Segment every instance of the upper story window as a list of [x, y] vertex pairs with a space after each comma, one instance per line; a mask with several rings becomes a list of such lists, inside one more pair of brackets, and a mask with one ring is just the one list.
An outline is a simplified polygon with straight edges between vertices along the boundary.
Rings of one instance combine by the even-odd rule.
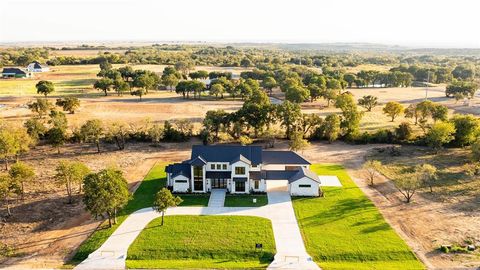
[[217, 164], [216, 167], [217, 170], [220, 170], [221, 168], [221, 164]]
[[245, 173], [245, 167], [235, 167], [235, 174], [240, 175], [244, 175]]
[[211, 169], [214, 170], [215, 168], [215, 164], [211, 164]]
[[194, 178], [203, 178], [203, 167], [199, 166], [194, 166]]
[[227, 168], [227, 164], [223, 164], [222, 167], [223, 170], [226, 170]]

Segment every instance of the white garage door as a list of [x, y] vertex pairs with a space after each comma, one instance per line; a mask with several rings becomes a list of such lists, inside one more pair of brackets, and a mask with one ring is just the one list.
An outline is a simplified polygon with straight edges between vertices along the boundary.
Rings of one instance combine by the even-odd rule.
[[266, 180], [267, 187], [267, 191], [288, 191], [288, 180]]

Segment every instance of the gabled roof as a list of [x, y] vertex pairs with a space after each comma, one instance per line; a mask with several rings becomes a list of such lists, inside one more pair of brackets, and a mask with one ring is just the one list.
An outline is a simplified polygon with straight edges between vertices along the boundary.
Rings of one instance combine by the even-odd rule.
[[47, 66], [48, 65], [43, 65], [38, 62], [39, 61], [35, 61], [30, 64], [33, 64], [33, 68], [38, 69], [46, 68]]
[[247, 158], [240, 154], [239, 156], [234, 159], [230, 161], [230, 164], [237, 163], [235, 162], [241, 161], [247, 164], [251, 165], [251, 161], [247, 159]]
[[8, 73], [21, 74], [25, 74], [27, 73], [23, 70], [19, 68], [3, 68], [2, 74], [3, 73]]
[[264, 164], [289, 164], [306, 165], [310, 165], [311, 163], [296, 153], [292, 151], [262, 151], [262, 160]]
[[201, 156], [197, 156], [197, 157], [192, 159], [188, 162], [190, 165], [197, 166], [203, 166], [207, 164], [206, 160], [202, 157]]
[[310, 179], [319, 183], [320, 183], [320, 181], [318, 175], [311, 171], [311, 170], [301, 167], [302, 168], [295, 173], [289, 180], [289, 183], [291, 183], [303, 178], [306, 177]]
[[176, 164], [171, 164], [166, 167], [165, 170], [166, 173], [171, 173], [171, 177], [174, 178], [177, 176], [182, 175], [188, 178], [190, 178], [191, 174], [191, 168], [190, 164], [186, 163], [174, 163]]
[[252, 146], [230, 145], [212, 145], [208, 146], [202, 145], [194, 145], [192, 148], [191, 158], [193, 159], [199, 156], [203, 157], [205, 161], [210, 162], [229, 162], [236, 159], [241, 155], [248, 160], [254, 165], [262, 164], [262, 146]]

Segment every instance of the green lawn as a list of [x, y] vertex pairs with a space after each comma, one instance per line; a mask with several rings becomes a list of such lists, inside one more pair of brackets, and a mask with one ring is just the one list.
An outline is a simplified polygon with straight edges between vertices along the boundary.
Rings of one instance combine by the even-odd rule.
[[[149, 223], [130, 247], [128, 251], [127, 267], [132, 268], [243, 268], [265, 268], [273, 259], [275, 252], [275, 246], [271, 222], [267, 219], [256, 217], [224, 216], [166, 216], [165, 224], [161, 226], [161, 218], [156, 219]], [[255, 243], [263, 243], [263, 251], [255, 250]]]
[[293, 198], [294, 209], [299, 223], [308, 252], [322, 269], [380, 269], [384, 270], [393, 269], [421, 269], [425, 268], [406, 244], [386, 222], [383, 217], [374, 205], [352, 181], [342, 166], [334, 165], [317, 164], [310, 167], [316, 174], [331, 175], [337, 175], [342, 183], [343, 187], [328, 187], [323, 189], [326, 194], [324, 198]]
[[210, 194], [173, 194], [180, 197], [183, 201], [179, 206], [208, 206], [208, 202], [210, 197]]
[[164, 171], [166, 164], [164, 163], [157, 163], [148, 173], [134, 194], [132, 199], [123, 210], [119, 212], [118, 223], [110, 228], [109, 229], [106, 221], [102, 224], [101, 228], [94, 232], [79, 248], [69, 263], [73, 264], [77, 264], [87, 258], [89, 254], [98, 249], [127, 217], [128, 215], [137, 210], [152, 206], [155, 193], [166, 185], [166, 175]]
[[[227, 195], [225, 199], [225, 205], [223, 206], [230, 207], [256, 207], [263, 206], [268, 204], [268, 200], [267, 195]], [[253, 198], [257, 198], [257, 202], [253, 204]]]

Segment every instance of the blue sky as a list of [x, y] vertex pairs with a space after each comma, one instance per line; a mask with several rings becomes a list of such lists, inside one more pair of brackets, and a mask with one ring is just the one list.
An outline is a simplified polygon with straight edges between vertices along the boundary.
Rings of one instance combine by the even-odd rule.
[[480, 21], [477, 17], [480, 6], [480, 1], [470, 0], [445, 1], [441, 0], [337, 0], [322, 1], [318, 0], [174, 0], [43, 0], [0, 0], [0, 42], [25, 41], [92, 41], [115, 40], [176, 41], [246, 42], [290, 42], [294, 43], [363, 42], [425, 47], [480, 47], [480, 37], [479, 33]]

